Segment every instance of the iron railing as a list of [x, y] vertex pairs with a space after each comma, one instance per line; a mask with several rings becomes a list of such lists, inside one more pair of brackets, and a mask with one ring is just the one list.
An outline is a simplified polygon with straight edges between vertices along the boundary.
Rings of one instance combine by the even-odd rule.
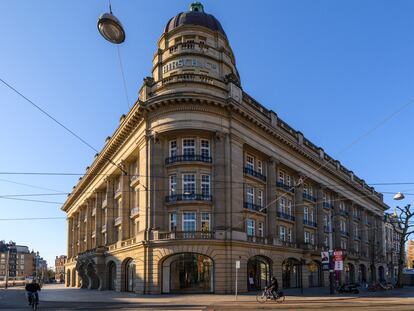
[[257, 178], [265, 182], [266, 180], [266, 176], [259, 172], [252, 169], [248, 167], [244, 167], [244, 173], [245, 173], [252, 176]]
[[280, 181], [277, 181], [276, 184], [277, 187], [283, 189], [285, 191], [293, 193], [295, 192], [295, 190], [293, 186], [290, 186]]
[[165, 159], [165, 163], [166, 165], [179, 162], [197, 162], [212, 163], [212, 157], [196, 154], [190, 154], [188, 155], [178, 155], [169, 157]]
[[295, 221], [295, 216], [293, 216], [289, 214], [283, 212], [277, 211], [277, 217], [285, 219], [292, 221]]
[[267, 212], [266, 208], [265, 208], [262, 206], [248, 202], [244, 202], [244, 208], [246, 209], [255, 211], [265, 213]]
[[165, 197], [166, 202], [168, 203], [182, 201], [212, 201], [212, 195], [198, 194], [194, 194], [196, 193], [192, 194], [179, 194], [169, 195]]
[[159, 233], [158, 238], [160, 240], [182, 239], [214, 239], [215, 235], [214, 231], [169, 231], [171, 232], [167, 232]]

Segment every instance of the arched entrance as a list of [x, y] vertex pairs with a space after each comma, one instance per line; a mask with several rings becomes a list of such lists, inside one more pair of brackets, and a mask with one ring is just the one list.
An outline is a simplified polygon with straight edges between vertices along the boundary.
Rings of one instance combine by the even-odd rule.
[[375, 282], [376, 280], [376, 269], [374, 265], [370, 265], [370, 282]]
[[91, 289], [98, 289], [100, 285], [99, 279], [96, 273], [95, 268], [93, 263], [89, 263], [87, 266], [86, 273], [89, 279], [89, 284], [88, 288]]
[[379, 282], [384, 282], [385, 280], [385, 270], [383, 266], [379, 266], [378, 271], [378, 276]]
[[349, 262], [345, 268], [345, 284], [354, 283], [355, 283], [355, 268], [353, 264]]
[[73, 287], [77, 287], [77, 275], [75, 267], [72, 271], [72, 281], [71, 286]]
[[107, 289], [110, 290], [115, 290], [116, 288], [116, 265], [113, 261], [109, 261], [107, 265]]
[[181, 253], [173, 255], [164, 260], [162, 264], [162, 280], [163, 278], [162, 287], [162, 291], [165, 293], [214, 293], [214, 262], [210, 257], [200, 254], [187, 252], [189, 253]]
[[271, 274], [271, 260], [266, 257], [262, 256], [254, 256], [248, 260], [247, 265], [247, 275], [248, 289], [249, 291], [254, 290], [258, 290], [262, 289], [267, 286], [270, 282]]
[[291, 258], [287, 258], [282, 264], [282, 280], [283, 288], [287, 289], [288, 288], [298, 288], [300, 285], [299, 277], [300, 263], [297, 259]]
[[322, 277], [322, 270], [321, 263], [317, 261], [311, 261], [307, 266], [308, 271], [309, 275], [309, 287], [318, 287], [323, 286], [322, 282], [323, 278]]
[[66, 287], [70, 287], [71, 285], [71, 273], [70, 269], [67, 269], [66, 272], [66, 280], [65, 278], [66, 283]]
[[135, 261], [131, 258], [128, 258], [124, 261], [123, 266], [123, 286], [122, 290], [128, 292], [132, 292], [134, 291], [134, 287], [136, 275]]
[[367, 283], [367, 281], [366, 268], [364, 264], [360, 264], [359, 267], [359, 282], [362, 283]]

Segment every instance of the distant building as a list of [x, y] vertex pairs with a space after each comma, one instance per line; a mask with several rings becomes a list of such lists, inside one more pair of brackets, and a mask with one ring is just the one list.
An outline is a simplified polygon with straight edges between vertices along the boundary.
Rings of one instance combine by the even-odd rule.
[[0, 279], [5, 279], [7, 274], [10, 279], [24, 279], [29, 276], [33, 276], [34, 272], [34, 256], [32, 252], [31, 254], [27, 246], [18, 245], [14, 242], [5, 243], [4, 241], [0, 241]]
[[396, 218], [390, 214], [386, 214], [385, 223], [384, 239], [385, 243], [386, 261], [388, 267], [387, 274], [387, 280], [393, 282], [397, 281], [398, 271], [398, 264], [400, 253], [400, 242], [402, 230], [395, 222]]
[[39, 281], [41, 281], [45, 282], [49, 281], [47, 261], [43, 259], [44, 258], [39, 255], [39, 252], [36, 252], [35, 255], [35, 275]]
[[414, 240], [410, 240], [408, 241], [407, 256], [407, 268], [412, 269], [413, 269], [414, 264]]
[[67, 258], [67, 256], [63, 255], [59, 256], [56, 256], [55, 261], [55, 276], [56, 282], [63, 283], [65, 279], [65, 265]]

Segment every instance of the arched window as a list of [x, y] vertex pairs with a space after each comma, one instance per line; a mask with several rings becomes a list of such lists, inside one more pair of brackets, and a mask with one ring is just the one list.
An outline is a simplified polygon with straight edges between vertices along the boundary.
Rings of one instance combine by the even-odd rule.
[[270, 268], [271, 266], [271, 262], [268, 258], [261, 256], [254, 256], [248, 260], [247, 267], [247, 278], [248, 290], [250, 291], [254, 290], [254, 291], [262, 289], [266, 286], [270, 284], [271, 272]]
[[283, 288], [296, 288], [300, 287], [300, 282], [299, 278], [300, 272], [299, 270], [301, 269], [299, 261], [293, 258], [287, 258], [282, 264], [282, 280]]
[[110, 290], [115, 290], [116, 288], [116, 266], [114, 262], [112, 261], [110, 261], [107, 265], [107, 289]]

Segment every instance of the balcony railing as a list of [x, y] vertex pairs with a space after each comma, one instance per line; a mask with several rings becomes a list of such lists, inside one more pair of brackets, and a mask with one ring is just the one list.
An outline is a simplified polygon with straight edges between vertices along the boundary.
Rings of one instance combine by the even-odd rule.
[[193, 193], [195, 194], [181, 194], [169, 195], [165, 197], [166, 202], [168, 203], [182, 201], [212, 201], [212, 196], [210, 195], [201, 194], [197, 194]]
[[303, 193], [303, 198], [309, 201], [316, 202], [316, 197], [313, 196], [309, 194], [305, 193]]
[[289, 192], [294, 193], [295, 190], [293, 186], [291, 186], [287, 185], [280, 181], [277, 181], [276, 184], [277, 187], [283, 189], [285, 191]]
[[353, 219], [359, 221], [362, 219], [357, 215], [353, 215]]
[[261, 244], [268, 244], [267, 242], [267, 238], [258, 236], [249, 236], [248, 234], [247, 239], [247, 241], [250, 242]]
[[244, 202], [244, 208], [246, 209], [255, 211], [265, 213], [267, 212], [266, 208], [265, 208], [262, 206], [258, 205], [248, 202]]
[[277, 217], [285, 219], [292, 221], [295, 221], [295, 216], [293, 216], [283, 212], [277, 211]]
[[361, 240], [361, 236], [357, 235], [358, 236], [354, 236], [354, 240]]
[[324, 208], [326, 208], [330, 209], [334, 208], [333, 204], [332, 204], [328, 202], [323, 202], [322, 204]]
[[167, 165], [179, 162], [197, 162], [212, 163], [212, 157], [205, 156], [203, 155], [192, 154], [188, 155], [179, 155], [173, 156], [166, 158], [165, 163]]
[[345, 210], [340, 210], [339, 213], [341, 216], [346, 216], [344, 217], [348, 216], [349, 213]]
[[257, 178], [265, 182], [266, 180], [266, 176], [261, 173], [254, 170], [248, 167], [244, 167], [244, 173], [245, 173], [252, 176]]
[[324, 226], [324, 231], [325, 233], [329, 233], [330, 231], [330, 227], [325, 225]]
[[172, 231], [170, 232], [159, 233], [158, 237], [160, 241], [161, 240], [182, 239], [214, 239], [216, 234], [212, 231]]
[[311, 226], [316, 228], [317, 227], [317, 223], [306, 219], [304, 219], [303, 222], [304, 226], [305, 225]]
[[349, 236], [349, 232], [348, 231], [340, 230], [340, 233], [345, 236]]

